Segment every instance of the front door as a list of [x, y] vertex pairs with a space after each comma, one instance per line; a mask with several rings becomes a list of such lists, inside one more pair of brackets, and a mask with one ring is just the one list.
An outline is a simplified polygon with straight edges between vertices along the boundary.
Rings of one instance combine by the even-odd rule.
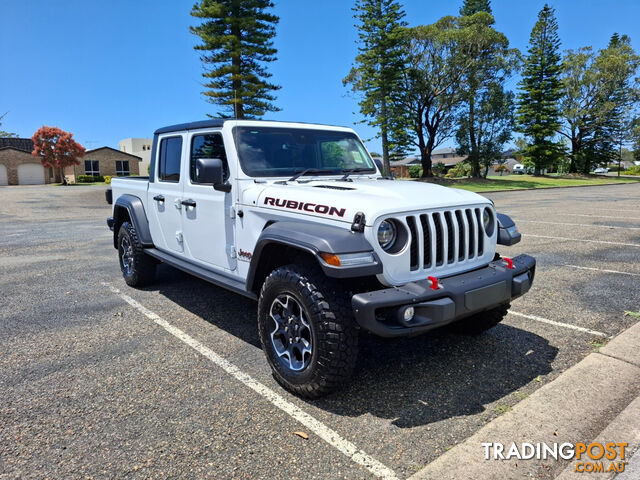
[[155, 180], [149, 184], [147, 204], [156, 220], [150, 222], [152, 237], [157, 248], [172, 253], [183, 254], [182, 210], [185, 208], [182, 204], [181, 161], [183, 154], [183, 135], [172, 134], [158, 139], [158, 151], [155, 164]]
[[197, 182], [195, 171], [195, 161], [199, 158], [217, 158], [222, 160], [225, 167], [225, 182], [229, 176], [229, 169], [222, 135], [218, 130], [209, 132], [194, 132], [189, 134], [188, 161], [189, 161], [188, 176], [183, 183], [183, 199], [186, 204], [183, 213], [183, 226], [186, 255], [192, 260], [205, 266], [221, 268], [230, 271], [236, 270], [236, 258], [231, 252], [235, 243], [234, 228], [234, 221], [229, 214], [232, 206], [232, 192], [227, 193], [214, 190], [212, 184], [201, 184]]

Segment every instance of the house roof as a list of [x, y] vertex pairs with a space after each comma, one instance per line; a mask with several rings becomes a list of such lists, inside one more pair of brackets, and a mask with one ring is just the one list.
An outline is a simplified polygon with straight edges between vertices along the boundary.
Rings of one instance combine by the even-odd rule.
[[0, 148], [10, 147], [15, 149], [24, 151], [30, 153], [33, 151], [33, 141], [28, 138], [0, 137]]
[[31, 155], [31, 151], [28, 151], [11, 146], [2, 146], [4, 147], [0, 147], [0, 151], [7, 150], [12, 150], [25, 154]]
[[436, 149], [431, 152], [432, 155], [451, 154], [455, 154], [457, 150], [455, 148], [451, 147], [443, 147], [445, 148]]
[[138, 156], [124, 152], [121, 151], [107, 146], [102, 146], [104, 147], [99, 147], [94, 149], [85, 151], [85, 156], [93, 152], [106, 149], [111, 150], [118, 153], [119, 154], [126, 156], [132, 157], [137, 159], [142, 162], [142, 158]]
[[420, 159], [418, 157], [414, 156], [408, 156], [404, 158], [399, 160], [391, 161], [390, 164], [392, 167], [397, 166], [409, 165], [418, 164], [420, 163]]

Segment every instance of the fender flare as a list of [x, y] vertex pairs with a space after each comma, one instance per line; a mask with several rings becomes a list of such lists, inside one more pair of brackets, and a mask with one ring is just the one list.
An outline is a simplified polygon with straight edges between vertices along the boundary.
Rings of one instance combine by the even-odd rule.
[[[327, 276], [335, 278], [348, 278], [370, 276], [382, 273], [382, 265], [370, 244], [361, 233], [356, 233], [347, 228], [342, 228], [330, 225], [304, 222], [281, 221], [270, 224], [262, 232], [258, 238], [252, 256], [246, 282], [248, 291], [253, 289], [255, 279], [265, 247], [276, 244], [301, 250], [312, 255]], [[339, 254], [367, 252], [371, 252], [375, 262], [370, 264], [338, 267], [327, 264], [320, 256], [320, 252]]]
[[119, 213], [122, 208], [126, 209], [137, 233], [141, 244], [145, 247], [154, 247], [150, 231], [148, 220], [142, 200], [138, 197], [128, 194], [123, 194], [115, 200], [113, 213], [114, 213], [113, 221], [115, 226], [114, 231], [114, 247], [117, 248], [117, 239], [119, 227], [123, 220], [119, 218]]
[[500, 213], [496, 213], [498, 226], [498, 232], [497, 243], [502, 245], [511, 246], [521, 241], [521, 234], [517, 230], [515, 223], [509, 216]]

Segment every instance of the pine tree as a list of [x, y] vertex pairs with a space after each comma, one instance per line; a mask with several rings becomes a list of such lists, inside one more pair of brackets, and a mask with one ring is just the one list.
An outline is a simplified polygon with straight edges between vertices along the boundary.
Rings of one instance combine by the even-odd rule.
[[560, 101], [562, 94], [561, 67], [559, 51], [560, 41], [557, 32], [558, 28], [554, 13], [554, 9], [545, 4], [531, 33], [528, 51], [524, 64], [522, 79], [519, 85], [521, 91], [518, 96], [518, 105], [517, 118], [519, 129], [530, 141], [524, 156], [533, 162], [536, 175], [559, 160], [563, 150], [562, 145], [554, 141], [554, 135], [560, 127]]
[[356, 0], [354, 19], [358, 22], [357, 26], [359, 33], [359, 53], [349, 74], [343, 81], [345, 85], [350, 84], [353, 91], [360, 95], [359, 107], [361, 112], [366, 118], [369, 125], [380, 129], [380, 136], [382, 143], [382, 155], [385, 174], [390, 174], [389, 152], [403, 145], [403, 140], [395, 136], [401, 131], [396, 124], [399, 113], [394, 100], [398, 91], [398, 81], [403, 70], [402, 51], [402, 29], [406, 24], [403, 20], [405, 14], [396, 0]]
[[271, 93], [281, 87], [268, 82], [271, 76], [265, 65], [275, 60], [277, 51], [273, 46], [273, 39], [279, 18], [267, 11], [275, 5], [269, 0], [202, 0], [194, 5], [190, 15], [202, 19], [201, 24], [190, 27], [190, 31], [201, 38], [202, 43], [194, 47], [198, 51], [202, 52], [201, 59], [205, 68], [203, 76], [207, 81], [204, 85], [207, 89], [204, 93], [210, 103], [222, 106], [222, 110], [217, 114], [222, 117], [251, 118], [261, 117], [266, 112], [279, 110], [273, 103], [276, 97]]
[[492, 14], [492, 12], [490, 4], [490, 0], [465, 0], [462, 7], [460, 8], [459, 13], [462, 16], [470, 16], [476, 13], [480, 12], [484, 12]]

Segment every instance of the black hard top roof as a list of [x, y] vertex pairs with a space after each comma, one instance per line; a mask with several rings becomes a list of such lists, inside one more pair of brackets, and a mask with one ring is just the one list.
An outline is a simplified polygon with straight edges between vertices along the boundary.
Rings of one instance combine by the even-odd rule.
[[160, 134], [170, 132], [212, 127], [222, 127], [224, 123], [227, 119], [219, 119], [211, 119], [199, 121], [185, 123], [168, 126], [157, 129], [153, 134]]
[[[235, 121], [235, 119], [229, 118], [225, 119], [215, 118], [210, 118], [212, 119], [198, 121], [179, 124], [163, 127], [156, 130], [153, 134], [160, 134], [164, 133], [198, 129], [203, 128], [218, 127], [222, 127], [226, 121]], [[288, 123], [296, 123], [314, 125], [318, 125], [307, 122], [302, 122], [263, 120], [246, 119], [244, 120], [269, 122]]]

